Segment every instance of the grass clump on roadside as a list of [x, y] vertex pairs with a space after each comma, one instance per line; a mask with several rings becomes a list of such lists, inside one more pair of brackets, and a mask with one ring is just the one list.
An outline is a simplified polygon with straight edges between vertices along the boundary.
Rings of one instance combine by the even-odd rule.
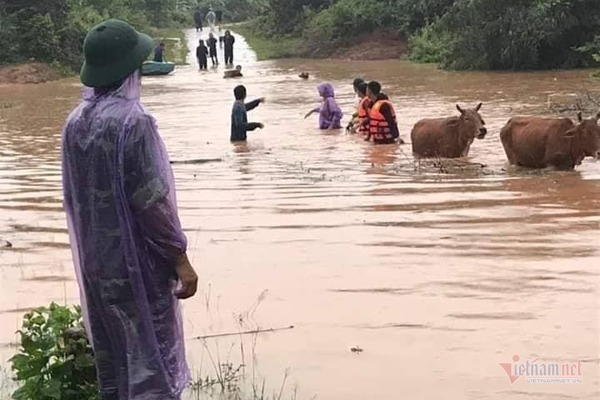
[[[84, 330], [80, 307], [65, 307], [53, 303], [48, 307], [40, 307], [26, 314], [21, 328], [18, 333], [20, 340], [17, 354], [10, 360], [12, 367], [11, 377], [0, 368], [0, 398], [5, 399], [11, 391], [13, 400], [100, 400], [92, 348]], [[234, 316], [239, 331], [233, 333], [210, 335], [193, 339], [202, 341], [199, 364], [194, 368], [196, 377], [182, 398], [188, 400], [296, 400], [297, 391], [288, 387], [289, 371], [285, 372], [282, 382], [274, 387], [267, 387], [266, 382], [258, 373], [256, 348], [259, 333], [277, 331], [273, 329], [261, 330], [253, 321], [252, 316], [264, 298], [264, 292], [249, 310]], [[207, 314], [211, 315], [210, 300], [207, 300]], [[203, 365], [207, 367], [206, 371], [201, 370]]]
[[96, 370], [91, 346], [84, 332], [80, 307], [64, 307], [53, 303], [48, 307], [38, 308], [26, 314], [20, 332], [20, 345], [18, 353], [11, 359], [12, 369], [19, 387], [11, 397], [16, 400], [50, 400], [54, 399], [71, 400], [99, 400], [100, 396], [97, 385]]
[[288, 58], [300, 58], [305, 55], [304, 42], [302, 38], [288, 35], [282, 35], [276, 38], [269, 38], [260, 33], [260, 29], [255, 21], [250, 21], [229, 27], [237, 33], [244, 36], [249, 45], [256, 53], [258, 60], [264, 60]]

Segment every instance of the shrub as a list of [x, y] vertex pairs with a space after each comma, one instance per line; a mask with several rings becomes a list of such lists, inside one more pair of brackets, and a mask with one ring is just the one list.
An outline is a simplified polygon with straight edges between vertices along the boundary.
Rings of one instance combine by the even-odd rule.
[[432, 63], [441, 64], [447, 57], [447, 53], [450, 41], [450, 38], [437, 31], [434, 24], [430, 24], [423, 28], [410, 39], [410, 60], [422, 63]]
[[25, 316], [22, 328], [19, 332], [20, 338], [19, 352], [11, 360], [12, 368], [20, 387], [12, 396], [14, 400], [95, 400], [100, 398], [97, 386], [96, 371], [91, 347], [84, 333], [80, 307], [70, 308], [59, 306], [53, 303], [48, 308], [44, 307], [32, 311]]

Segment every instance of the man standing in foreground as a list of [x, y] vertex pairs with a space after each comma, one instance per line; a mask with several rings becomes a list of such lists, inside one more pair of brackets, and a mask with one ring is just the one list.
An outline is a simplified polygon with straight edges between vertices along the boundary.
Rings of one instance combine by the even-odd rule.
[[109, 20], [93, 28], [84, 41], [85, 62], [81, 72], [81, 81], [86, 87], [83, 101], [68, 118], [62, 139], [62, 162], [64, 201], [74, 262], [78, 280], [86, 330], [94, 351], [102, 400], [181, 400], [181, 394], [191, 380], [185, 357], [184, 339], [179, 300], [191, 297], [196, 293], [198, 278], [186, 255], [187, 242], [179, 221], [176, 204], [174, 180], [165, 147], [157, 131], [156, 122], [140, 102], [141, 77], [139, 69], [153, 49], [152, 38], [137, 32], [124, 21]]

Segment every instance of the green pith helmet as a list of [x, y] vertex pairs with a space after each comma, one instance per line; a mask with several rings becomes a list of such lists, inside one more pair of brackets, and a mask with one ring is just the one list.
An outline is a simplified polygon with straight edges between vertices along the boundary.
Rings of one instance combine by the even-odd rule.
[[110, 19], [92, 28], [85, 38], [83, 48], [85, 59], [80, 76], [81, 82], [88, 87], [104, 87], [115, 83], [127, 77], [140, 67], [154, 48], [154, 41], [148, 36], [138, 32], [125, 22], [118, 20]]

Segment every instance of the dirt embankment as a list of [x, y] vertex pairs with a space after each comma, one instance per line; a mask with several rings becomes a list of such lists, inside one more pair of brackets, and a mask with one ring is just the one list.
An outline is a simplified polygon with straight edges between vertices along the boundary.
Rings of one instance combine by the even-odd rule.
[[381, 32], [362, 36], [355, 40], [355, 44], [348, 47], [341, 48], [334, 52], [331, 58], [349, 60], [382, 60], [399, 59], [405, 56], [408, 52], [408, 43], [406, 39], [394, 34]]
[[29, 63], [27, 64], [0, 66], [0, 84], [22, 84], [41, 83], [59, 79], [61, 75], [46, 64], [38, 63]]

